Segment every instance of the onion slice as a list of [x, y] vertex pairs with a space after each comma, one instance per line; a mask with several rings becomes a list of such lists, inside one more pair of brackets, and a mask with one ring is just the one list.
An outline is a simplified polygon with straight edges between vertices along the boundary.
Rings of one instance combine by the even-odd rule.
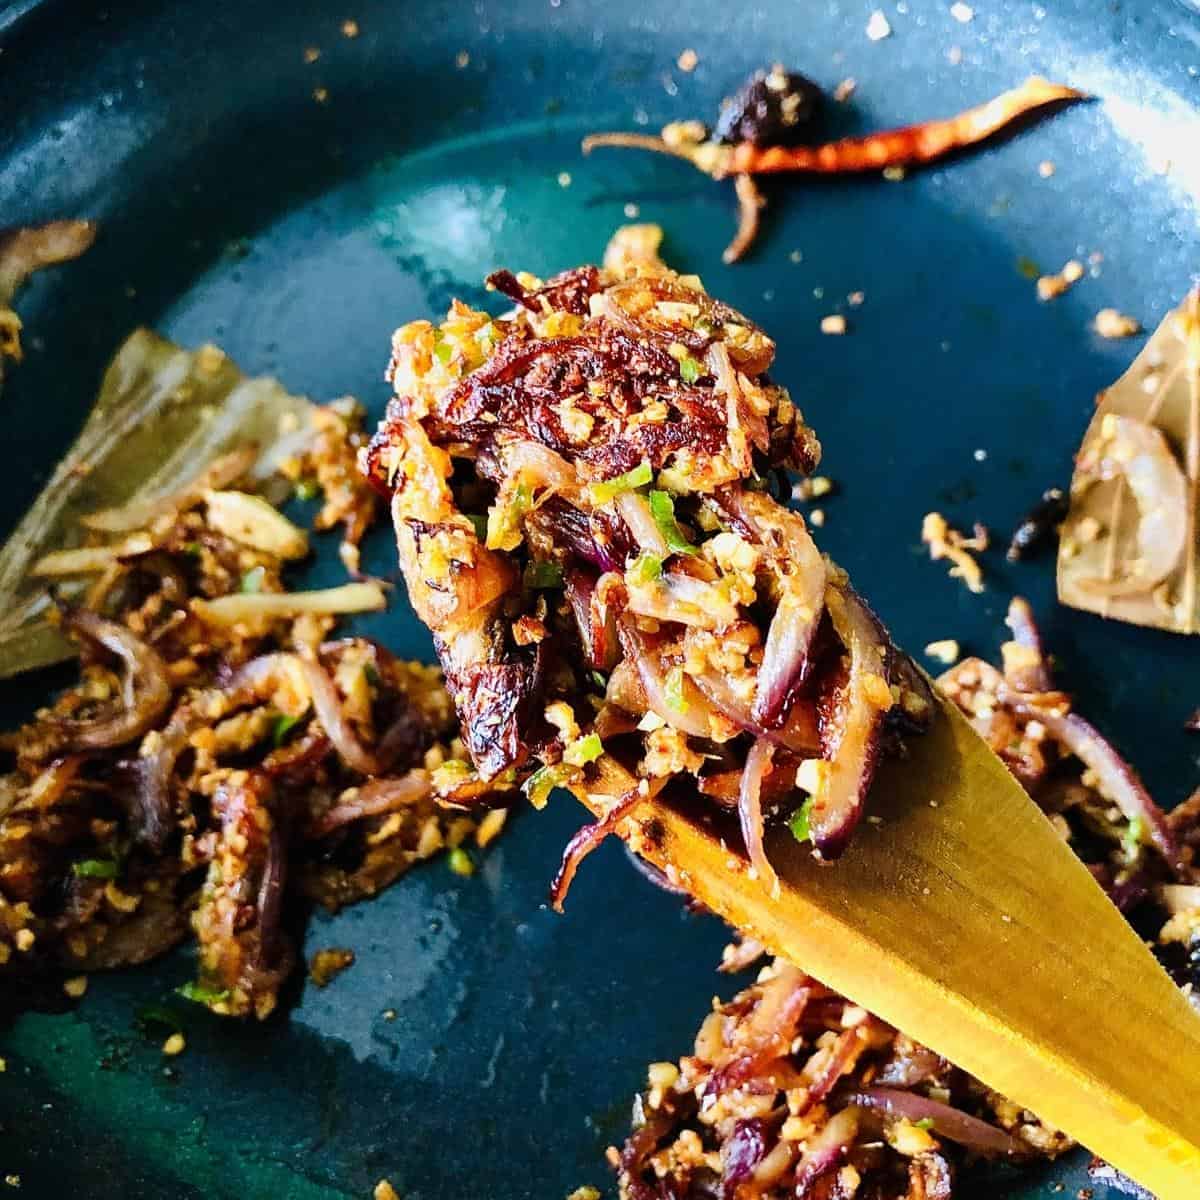
[[780, 893], [780, 881], [766, 854], [763, 839], [764, 826], [761, 799], [763, 774], [769, 769], [775, 746], [764, 737], [755, 741], [748, 754], [742, 777], [738, 800], [738, 813], [741, 830], [749, 859], [759, 879], [774, 900]]
[[1164, 814], [1149, 794], [1137, 773], [1095, 727], [1076, 713], [1062, 713], [1033, 704], [1004, 688], [1000, 695], [1001, 701], [1020, 715], [1040, 722], [1052, 738], [1059, 741], [1096, 775], [1101, 793], [1118, 806], [1129, 821], [1139, 823], [1172, 869], [1185, 877], [1189, 876], [1190, 866]]
[[1011, 687], [1026, 693], [1048, 693], [1054, 684], [1038, 628], [1030, 604], [1021, 597], [1014, 597], [1009, 606], [1006, 622], [1013, 634], [1013, 641], [1002, 648], [1005, 679]]
[[883, 647], [878, 624], [863, 602], [848, 586], [831, 586], [825, 599], [835, 630], [849, 654], [849, 671], [836, 722], [828, 737], [827, 756], [830, 761], [812, 798], [809, 821], [812, 840], [818, 856], [827, 860], [841, 855], [858, 822], [877, 763], [884, 714], [890, 702]]
[[422, 769], [416, 768], [399, 777], [375, 779], [342, 795], [336, 804], [317, 817], [308, 828], [308, 837], [319, 838], [346, 824], [368, 817], [381, 815], [413, 806], [430, 794], [431, 782], [428, 773]]
[[628, 527], [635, 541], [643, 552], [651, 554], [660, 559], [666, 559], [670, 552], [645, 499], [635, 492], [623, 492], [616, 497], [615, 506]]
[[566, 896], [583, 859], [601, 844], [615, 830], [618, 823], [631, 812], [646, 796], [635, 788], [616, 801], [602, 819], [585, 825], [574, 834], [564, 849], [560, 865], [551, 883], [550, 896], [552, 908], [561, 914]]
[[844, 1097], [846, 1104], [875, 1110], [898, 1119], [906, 1119], [914, 1123], [929, 1120], [936, 1133], [982, 1154], [1009, 1158], [1028, 1157], [1031, 1152], [1030, 1147], [997, 1127], [950, 1106], [914, 1092], [882, 1087], [869, 1087], [856, 1090]]
[[172, 691], [166, 664], [156, 650], [123, 625], [86, 610], [68, 612], [62, 624], [67, 631], [103, 648], [121, 660], [124, 669], [120, 709], [94, 720], [54, 719], [45, 722], [42, 736], [31, 739], [22, 749], [35, 758], [78, 751], [112, 748], [128, 742], [146, 732], [169, 705]]
[[708, 716], [708, 705], [687, 674], [683, 674], [683, 704], [675, 705], [668, 699], [666, 685], [657, 651], [649, 646], [646, 640], [630, 621], [621, 621], [619, 632], [626, 660], [633, 664], [645, 695], [649, 709], [668, 724], [682, 732], [705, 738], [711, 737], [711, 728]]

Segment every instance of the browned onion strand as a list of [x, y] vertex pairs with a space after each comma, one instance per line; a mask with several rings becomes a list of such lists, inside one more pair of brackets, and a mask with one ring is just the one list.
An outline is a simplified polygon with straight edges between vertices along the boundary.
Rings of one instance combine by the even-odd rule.
[[1162, 811], [1149, 794], [1137, 773], [1104, 736], [1084, 718], [1075, 713], [1062, 714], [1017, 700], [1012, 705], [1015, 711], [1038, 721], [1096, 775], [1101, 792], [1118, 806], [1128, 821], [1139, 823], [1163, 857], [1176, 871], [1187, 874], [1190, 866]]
[[811, 798], [810, 827], [813, 843], [824, 858], [837, 857], [844, 849], [858, 821], [876, 767], [884, 713], [868, 693], [869, 677], [886, 678], [882, 645], [875, 620], [851, 589], [831, 587], [826, 601], [834, 628], [849, 653], [848, 676], [837, 720], [830, 734], [829, 761], [821, 789]]
[[375, 778], [338, 799], [337, 803], [319, 816], [309, 827], [310, 837], [321, 837], [349, 823], [368, 817], [381, 815], [409, 807], [428, 796], [431, 790], [431, 782], [428, 772], [420, 768], [414, 768], [402, 776], [394, 778]]
[[1029, 1146], [996, 1127], [958, 1109], [915, 1092], [883, 1087], [866, 1087], [853, 1089], [841, 1099], [847, 1104], [880, 1111], [892, 1117], [902, 1117], [914, 1123], [928, 1120], [938, 1134], [985, 1155], [1018, 1158], [1028, 1157], [1031, 1152]]
[[647, 796], [636, 789], [617, 800], [602, 819], [585, 825], [573, 835], [564, 849], [560, 865], [551, 883], [550, 896], [552, 906], [556, 912], [562, 912], [565, 898], [582, 861], [606, 839], [615, 830], [618, 823], [632, 812]]
[[144, 733], [165, 710], [171, 699], [171, 687], [165, 662], [155, 649], [123, 625], [85, 610], [77, 610], [66, 614], [63, 626], [86, 641], [103, 648], [122, 661], [122, 706], [93, 720], [55, 719], [49, 725], [45, 742], [36, 748], [27, 745], [26, 751], [39, 757], [74, 751], [108, 749], [132, 740]]
[[762, 883], [774, 898], [781, 892], [779, 878], [767, 856], [763, 840], [764, 826], [761, 798], [763, 774], [769, 769], [775, 748], [769, 740], [760, 737], [753, 744], [748, 754], [742, 777], [738, 803], [739, 822], [750, 862]]

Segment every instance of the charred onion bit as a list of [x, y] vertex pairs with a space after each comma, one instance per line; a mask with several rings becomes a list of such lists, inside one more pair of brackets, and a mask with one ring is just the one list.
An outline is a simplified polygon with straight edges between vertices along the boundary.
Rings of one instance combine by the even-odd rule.
[[362, 461], [365, 472], [391, 500], [401, 565], [415, 609], [431, 628], [475, 765], [485, 778], [516, 772], [539, 807], [554, 784], [572, 787], [605, 818], [572, 841], [552, 893], [557, 907], [581, 857], [614, 827], [631, 794], [651, 805], [664, 786], [687, 779], [718, 808], [738, 812], [747, 856], [767, 889], [776, 882], [764, 845], [764, 826], [791, 817], [813, 789], [813, 837], [824, 858], [840, 853], [854, 826], [892, 713], [907, 712], [917, 730], [930, 707], [916, 675], [816, 547], [801, 516], [780, 506], [762, 486], [773, 471], [814, 469], [820, 448], [785, 390], [768, 380], [775, 344], [754, 324], [657, 259], [658, 231], [636, 226], [617, 234], [601, 268], [582, 267], [547, 280], [498, 271], [489, 282], [517, 305], [501, 319], [456, 303], [440, 326], [421, 320], [396, 331], [390, 375], [397, 395]]
[[[983, 104], [949, 118], [813, 145], [807, 144], [820, 93], [810, 81], [777, 67], [753, 77], [727, 106], [711, 139], [703, 123], [691, 120], [666, 126], [660, 136], [631, 133], [596, 133], [582, 141], [584, 154], [599, 146], [639, 148], [682, 158], [715, 179], [776, 173], [845, 174], [932, 163], [956, 151], [984, 142], [1038, 109], [1085, 99], [1081, 92], [1036, 76]], [[748, 193], [739, 192], [741, 218], [738, 236], [726, 252], [726, 261], [736, 261], [754, 239]]]

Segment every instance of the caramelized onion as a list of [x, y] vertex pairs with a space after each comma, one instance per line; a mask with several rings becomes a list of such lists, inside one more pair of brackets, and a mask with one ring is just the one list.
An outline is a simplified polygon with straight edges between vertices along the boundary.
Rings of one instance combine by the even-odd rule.
[[602, 819], [585, 825], [574, 834], [564, 849], [560, 865], [551, 883], [550, 894], [551, 903], [554, 910], [561, 913], [566, 896], [583, 859], [601, 844], [615, 829], [618, 823], [634, 809], [647, 796], [635, 788], [616, 801]]
[[659, 653], [647, 644], [646, 640], [630, 621], [621, 621], [619, 633], [627, 661], [632, 663], [646, 697], [648, 708], [668, 724], [682, 732], [705, 738], [712, 736], [708, 705], [688, 675], [684, 672], [682, 704], [676, 705], [669, 701]]
[[101, 647], [121, 660], [124, 669], [120, 709], [94, 720], [52, 719], [46, 722], [42, 737], [32, 739], [22, 748], [34, 758], [44, 758], [56, 753], [112, 748], [133, 740], [148, 730], [170, 703], [171, 688], [166, 665], [156, 650], [123, 625], [105, 619], [90, 611], [79, 610], [66, 614], [63, 622], [64, 628], [86, 641]]
[[812, 839], [819, 857], [833, 859], [843, 851], [859, 819], [876, 766], [885, 709], [877, 702], [877, 689], [887, 690], [883, 644], [876, 620], [850, 587], [830, 587], [826, 600], [835, 631], [847, 649], [849, 660], [848, 676], [827, 746], [828, 768], [823, 775], [821, 786], [812, 798], [809, 822]]
[[336, 804], [317, 817], [307, 831], [312, 838], [322, 837], [345, 824], [368, 817], [381, 815], [412, 806], [431, 794], [431, 782], [428, 774], [424, 769], [416, 768], [399, 777], [375, 779], [342, 795]]
[[764, 737], [755, 741], [748, 754], [742, 777], [738, 801], [738, 814], [743, 838], [749, 859], [761, 882], [768, 890], [774, 899], [780, 894], [780, 881], [766, 854], [763, 842], [763, 816], [761, 798], [763, 774], [769, 769], [775, 746]]
[[651, 554], [660, 559], [666, 559], [670, 552], [644, 497], [634, 492], [624, 492], [616, 497], [615, 506], [628, 527], [635, 542], [643, 552]]
[[941, 1136], [988, 1156], [1025, 1157], [1032, 1153], [1029, 1146], [1000, 1129], [957, 1109], [914, 1092], [882, 1087], [868, 1087], [855, 1090], [845, 1097], [846, 1104], [875, 1110], [897, 1119], [906, 1119], [913, 1123], [929, 1121], [933, 1130]]
[[1021, 715], [1040, 722], [1051, 737], [1059, 741], [1096, 775], [1100, 792], [1119, 807], [1127, 820], [1139, 823], [1172, 869], [1186, 876], [1190, 870], [1189, 863], [1164, 814], [1149, 794], [1137, 773], [1097, 729], [1076, 713], [1063, 713], [1035, 705], [1005, 689], [1001, 694], [1001, 700]]

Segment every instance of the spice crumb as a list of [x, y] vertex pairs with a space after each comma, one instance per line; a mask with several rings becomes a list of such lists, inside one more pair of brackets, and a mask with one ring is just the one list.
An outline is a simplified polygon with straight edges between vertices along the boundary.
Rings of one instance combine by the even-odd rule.
[[973, 20], [975, 14], [973, 8], [960, 1], [951, 5], [949, 11], [953, 18], [959, 22], [965, 24]]
[[1056, 166], [1054, 162], [1050, 160], [1042, 160], [1038, 166], [1038, 173], [1043, 178], [1051, 178], [1056, 172]]
[[21, 1175], [13, 1173], [5, 1175], [4, 1180], [6, 1185], [13, 1188], [19, 1188], [21, 1185]]
[[320, 950], [313, 955], [309, 965], [309, 978], [318, 987], [324, 988], [339, 974], [353, 965], [355, 958], [354, 952], [348, 948], [334, 947]]
[[163, 1054], [170, 1057], [178, 1056], [186, 1047], [186, 1042], [183, 1034], [176, 1032], [170, 1035], [164, 1042], [161, 1049]]
[[847, 333], [848, 327], [846, 318], [839, 314], [831, 314], [822, 318], [820, 325], [821, 333], [828, 335], [843, 335]]
[[871, 14], [866, 27], [866, 35], [870, 41], [880, 41], [890, 36], [892, 29], [886, 15], [880, 10], [876, 10]]
[[957, 661], [961, 654], [960, 646], [957, 640], [951, 638], [934, 641], [927, 644], [924, 650], [925, 655], [947, 666], [951, 665]]
[[816, 508], [811, 511], [809, 515], [810, 522], [814, 527], [821, 528], [825, 526], [825, 514], [824, 510], [820, 508]]
[[906, 179], [906, 171], [904, 167], [899, 165], [892, 165], [883, 168], [881, 173], [883, 178], [890, 182], [898, 182]]
[[328, 89], [324, 87], [318, 87], [313, 90], [313, 99], [319, 104], [325, 104], [329, 97]]
[[455, 64], [458, 69], [464, 69], [469, 66], [471, 60], [469, 52], [465, 50], [460, 50], [455, 57]]
[[685, 73], [689, 73], [695, 70], [699, 60], [697, 52], [693, 49], [689, 48], [683, 50], [679, 55], [677, 61], [678, 68]]
[[373, 1191], [373, 1200], [400, 1200], [399, 1195], [393, 1186], [387, 1178], [382, 1178], [377, 1183]]
[[65, 994], [73, 999], [80, 999], [85, 993], [88, 986], [88, 980], [87, 976], [82, 975], [73, 977], [64, 981], [62, 987]]
[[585, 1185], [573, 1191], [567, 1198], [567, 1200], [601, 1200], [601, 1194], [599, 1190], [591, 1186]]
[[862, 291], [855, 291], [848, 294], [847, 299], [847, 303], [852, 307], [859, 307], [865, 302], [865, 293]]
[[381, 1015], [384, 1020], [390, 1022], [396, 1020], [398, 1014], [396, 1010], [390, 1008], [383, 1011]]
[[344, 37], [351, 39], [357, 38], [360, 33], [360, 28], [358, 22], [354, 19], [345, 19], [341, 26], [341, 31]]
[[303, 61], [307, 64], [313, 64], [319, 60], [321, 52], [316, 46], [309, 46], [303, 52]]
[[857, 89], [857, 80], [853, 77], [847, 77], [838, 83], [834, 89], [832, 94], [835, 101], [841, 103], [847, 102]]
[[475, 841], [480, 848], [484, 848], [500, 834], [507, 820], [508, 810], [501, 808], [497, 808], [489, 811], [481, 820], [475, 832]]
[[1056, 298], [1066, 292], [1070, 286], [1082, 278], [1085, 272], [1082, 264], [1075, 259], [1070, 259], [1057, 275], [1046, 275], [1038, 278], [1036, 286], [1039, 300], [1046, 301]]
[[987, 549], [989, 542], [988, 530], [979, 523], [975, 523], [972, 537], [968, 538], [961, 532], [952, 528], [940, 513], [930, 511], [922, 518], [921, 541], [928, 545], [931, 560], [948, 559], [952, 564], [949, 574], [955, 578], [961, 578], [972, 593], [981, 593], [984, 589], [982, 570], [971, 554]]
[[1136, 319], [1124, 314], [1113, 308], [1105, 308], [1096, 313], [1094, 320], [1094, 328], [1097, 334], [1106, 339], [1118, 339], [1133, 336], [1143, 331], [1141, 325]]

